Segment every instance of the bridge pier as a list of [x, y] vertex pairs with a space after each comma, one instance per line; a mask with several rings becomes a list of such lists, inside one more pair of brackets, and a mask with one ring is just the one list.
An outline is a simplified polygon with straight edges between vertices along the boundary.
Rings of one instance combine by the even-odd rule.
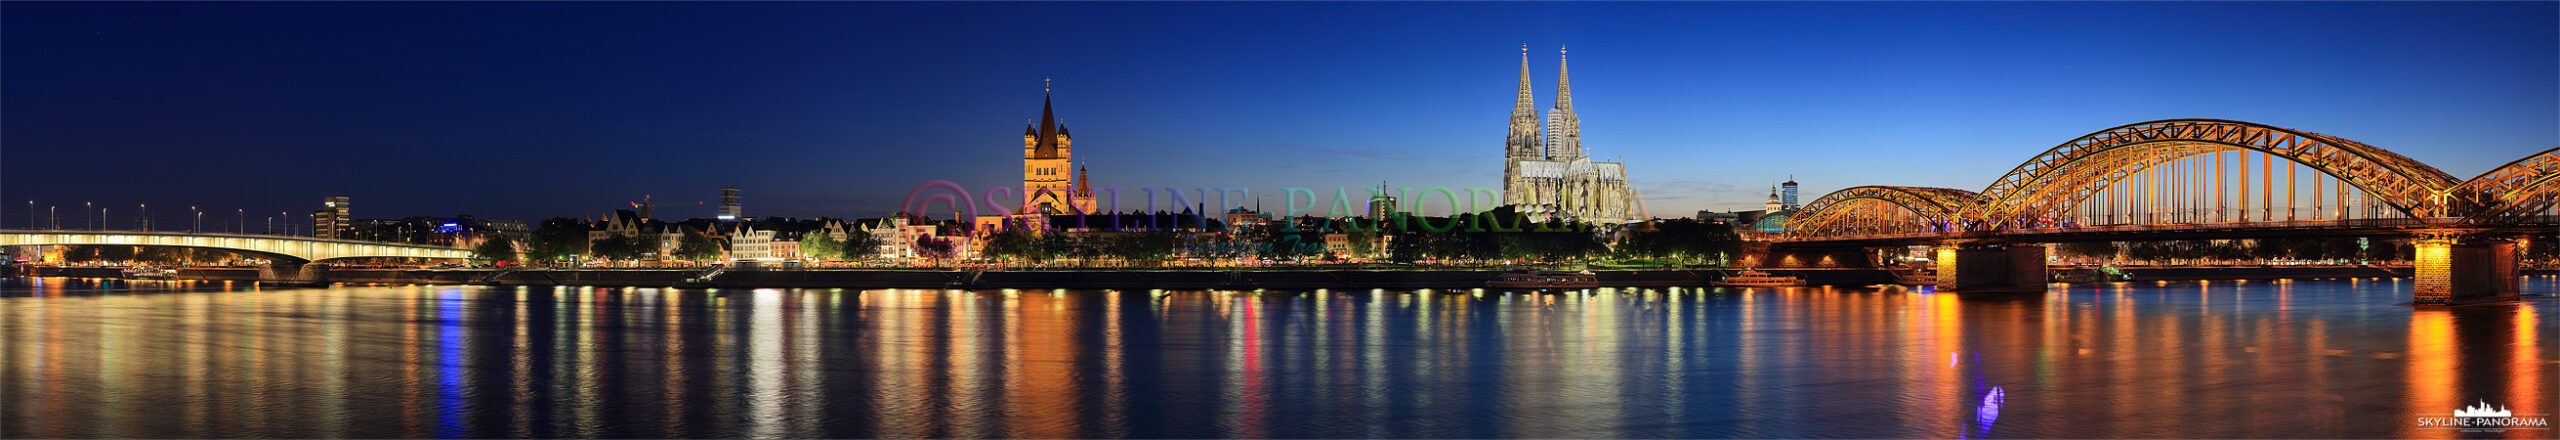
[[1942, 291], [1981, 292], [2045, 292], [2048, 277], [2045, 271], [2046, 248], [2036, 244], [1971, 243], [1959, 243], [1936, 248], [1936, 287]]
[[263, 285], [296, 286], [325, 286], [329, 284], [330, 265], [326, 264], [275, 262], [259, 267], [258, 282]]
[[2508, 238], [2471, 234], [2427, 231], [2420, 233], [2415, 245], [2414, 269], [2416, 284], [2413, 294], [2413, 305], [2453, 305], [2511, 301], [2518, 300], [2521, 287], [2515, 243]]

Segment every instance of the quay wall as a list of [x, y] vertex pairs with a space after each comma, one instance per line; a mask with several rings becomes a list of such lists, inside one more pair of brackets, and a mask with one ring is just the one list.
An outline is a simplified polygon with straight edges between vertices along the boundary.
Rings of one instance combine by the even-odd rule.
[[[547, 286], [885, 289], [889, 288], [1050, 289], [1462, 289], [1479, 287], [1502, 271], [1493, 270], [1151, 269], [1021, 270], [971, 271], [908, 269], [798, 270], [732, 270], [706, 282], [692, 280], [700, 271], [629, 269], [528, 270], [504, 274], [492, 283], [480, 282], [495, 272], [483, 269], [394, 269], [336, 268], [327, 273], [328, 282], [355, 284], [485, 284], [507, 286]], [[2292, 266], [2288, 267], [2141, 267], [2123, 269], [2140, 281], [2410, 277], [2409, 267]], [[1595, 270], [1604, 287], [1703, 287], [1727, 273], [1717, 269]], [[1803, 278], [1810, 285], [1868, 285], [1893, 283], [1893, 275], [1881, 269], [1770, 269], [1771, 274]], [[120, 278], [120, 267], [13, 267], [14, 272], [37, 276]], [[253, 281], [260, 279], [257, 268], [182, 268], [179, 279]], [[2560, 271], [2526, 270], [2523, 275], [2555, 275]]]

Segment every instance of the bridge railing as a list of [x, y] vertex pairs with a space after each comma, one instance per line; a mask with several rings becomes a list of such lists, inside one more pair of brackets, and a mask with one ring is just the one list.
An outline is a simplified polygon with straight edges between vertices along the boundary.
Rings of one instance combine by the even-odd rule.
[[[1997, 229], [1978, 229], [1973, 231], [1818, 235], [1782, 234], [1770, 236], [1773, 241], [1851, 241], [1921, 239], [1976, 234], [2023, 236], [2066, 234], [2241, 230], [2329, 229], [2450, 226], [2460, 226], [2463, 218], [2375, 218], [2369, 219], [2177, 223], [2163, 224], [2038, 226]], [[2560, 216], [2547, 216], [2541, 221], [2560, 222]]]

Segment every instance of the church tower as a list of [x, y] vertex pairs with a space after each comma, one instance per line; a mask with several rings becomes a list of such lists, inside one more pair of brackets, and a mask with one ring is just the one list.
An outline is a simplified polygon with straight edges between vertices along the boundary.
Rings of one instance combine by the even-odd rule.
[[1572, 107], [1569, 80], [1569, 73], [1566, 67], [1565, 50], [1560, 46], [1559, 55], [1559, 70], [1558, 91], [1552, 108], [1549, 113], [1548, 127], [1549, 135], [1546, 143], [1548, 151], [1547, 160], [1568, 161], [1586, 157], [1579, 138], [1579, 120]]
[[1037, 122], [1027, 127], [1023, 138], [1024, 148], [1023, 213], [1068, 213], [1082, 201], [1070, 201], [1072, 188], [1070, 172], [1071, 156], [1071, 138], [1065, 128], [1057, 123], [1052, 108], [1047, 88], [1044, 84], [1044, 98], [1042, 114]]
[[1505, 152], [1505, 168], [1503, 195], [1506, 204], [1519, 204], [1532, 203], [1528, 194], [1531, 189], [1517, 187], [1521, 180], [1521, 162], [1525, 160], [1543, 160], [1547, 155], [1541, 143], [1541, 129], [1533, 101], [1527, 54], [1528, 48], [1523, 44], [1515, 107], [1512, 112]]
[[1096, 213], [1096, 201], [1091, 192], [1089, 177], [1085, 166], [1078, 165], [1073, 184], [1074, 189], [1070, 201], [1076, 212], [1089, 214]]

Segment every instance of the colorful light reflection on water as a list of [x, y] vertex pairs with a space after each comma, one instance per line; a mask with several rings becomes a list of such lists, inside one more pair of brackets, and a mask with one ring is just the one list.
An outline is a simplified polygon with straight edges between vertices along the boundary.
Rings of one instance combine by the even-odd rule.
[[[49, 279], [0, 280], [0, 437], [2364, 437], [2550, 436], [2551, 430], [2483, 433], [2420, 429], [2413, 420], [2483, 400], [2525, 413], [2551, 413], [2556, 375], [2548, 296], [2513, 305], [2433, 309], [2407, 308], [2407, 280], [2080, 284], [2037, 296], [1951, 294], [1884, 288], [1609, 290], [1558, 295], [1474, 291], [1160, 292], [1149, 291], [511, 288], [410, 286], [261, 289], [245, 284]], [[2533, 277], [2527, 291], [2552, 292], [2560, 279]]]

